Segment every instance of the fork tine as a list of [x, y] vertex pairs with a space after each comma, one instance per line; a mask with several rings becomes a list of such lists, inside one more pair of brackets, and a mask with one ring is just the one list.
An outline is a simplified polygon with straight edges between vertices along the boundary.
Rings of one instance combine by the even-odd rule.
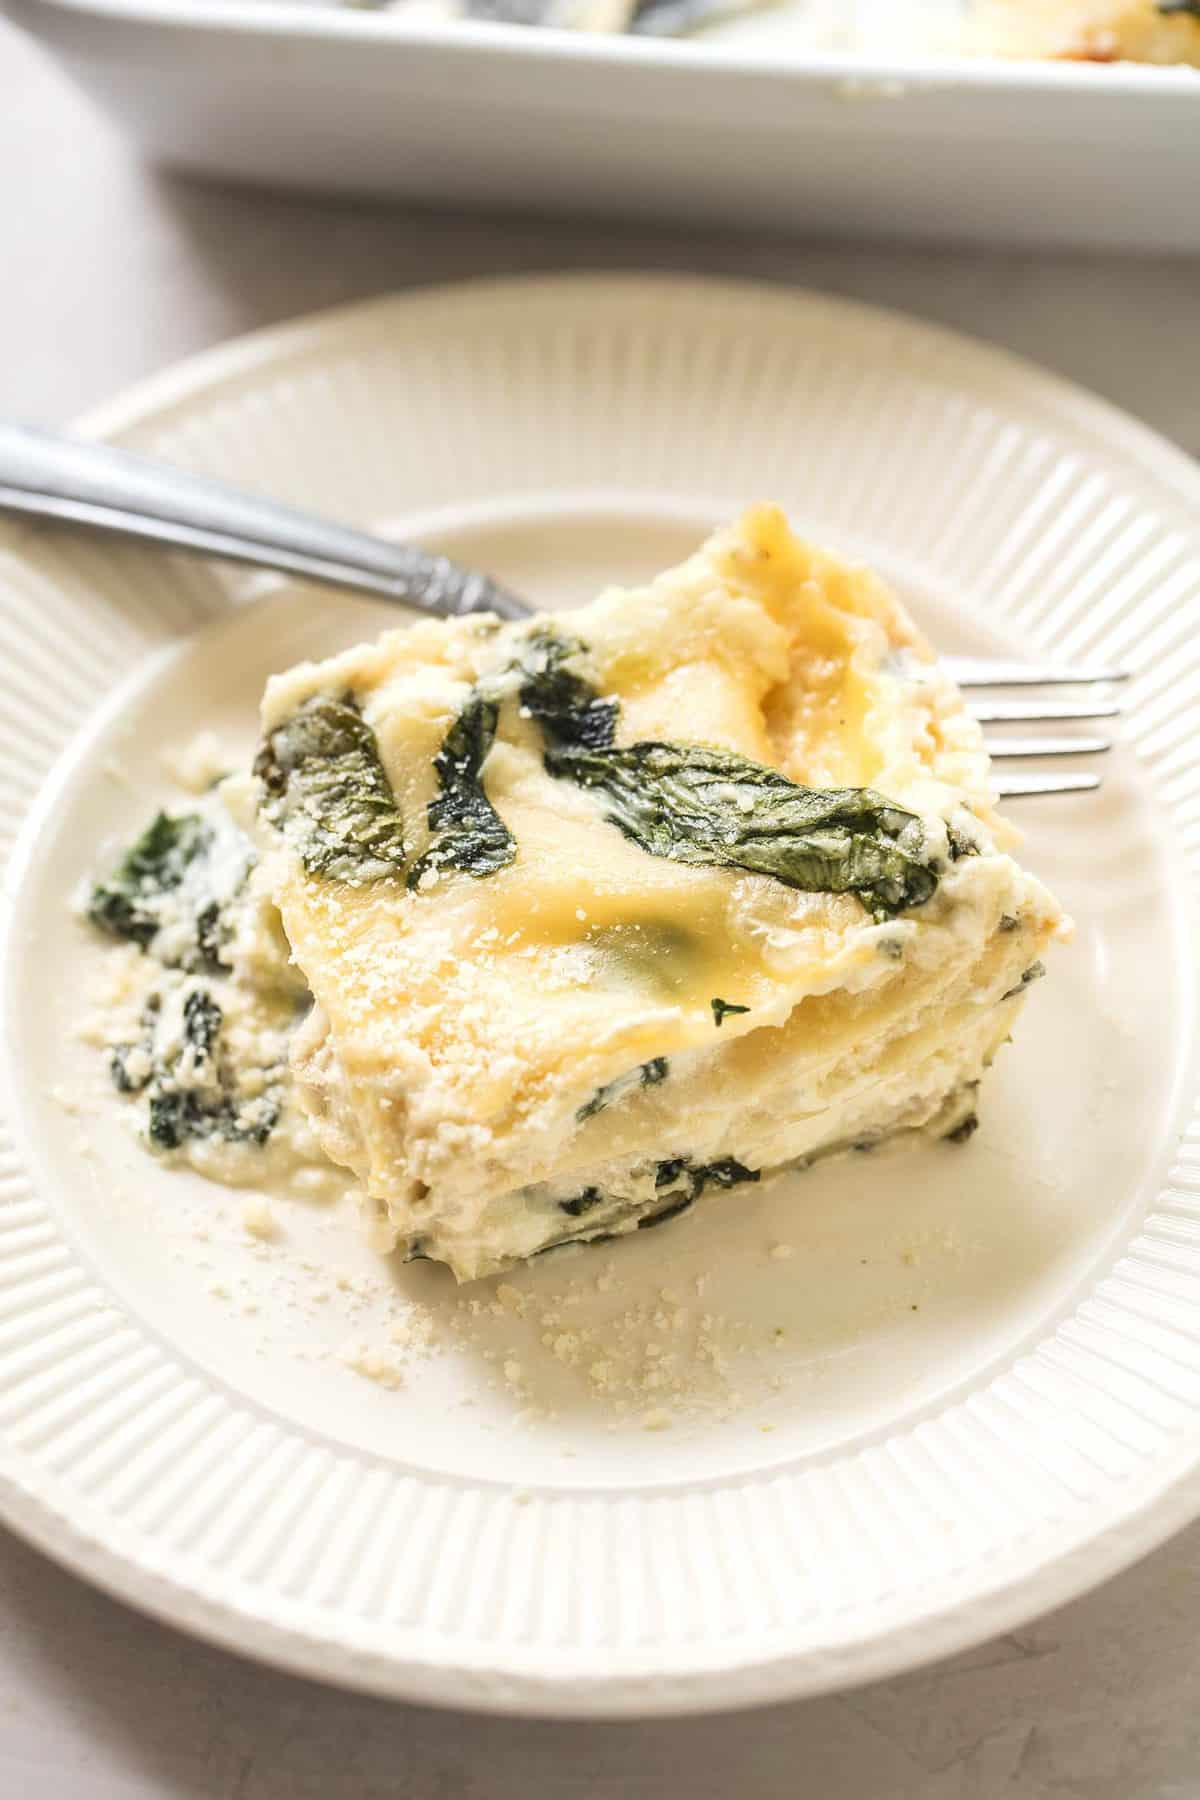
[[1100, 777], [1093, 774], [1082, 774], [1040, 775], [1032, 773], [1018, 776], [998, 775], [991, 784], [996, 795], [1002, 799], [1063, 794], [1094, 790], [1101, 785]]
[[1102, 754], [1112, 749], [1111, 740], [1098, 736], [1064, 736], [991, 738], [985, 740], [985, 747], [993, 760], [1009, 758], [1052, 757]]
[[970, 709], [976, 719], [985, 724], [1002, 723], [1034, 723], [1112, 718], [1119, 716], [1121, 709], [1117, 703], [1104, 701], [1016, 701], [988, 701], [972, 703]]
[[1050, 664], [1034, 664], [985, 658], [961, 657], [943, 658], [943, 666], [959, 687], [1070, 685], [1106, 682], [1121, 682], [1129, 679], [1129, 671], [1086, 665], [1070, 668], [1057, 667]]

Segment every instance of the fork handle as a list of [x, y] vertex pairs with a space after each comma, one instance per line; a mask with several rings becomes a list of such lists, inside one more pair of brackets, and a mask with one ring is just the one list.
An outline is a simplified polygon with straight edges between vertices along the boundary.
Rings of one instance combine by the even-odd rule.
[[375, 595], [447, 617], [488, 609], [509, 620], [527, 616], [529, 606], [488, 577], [414, 547], [391, 542], [111, 447], [0, 422], [0, 509], [95, 529], [294, 574]]

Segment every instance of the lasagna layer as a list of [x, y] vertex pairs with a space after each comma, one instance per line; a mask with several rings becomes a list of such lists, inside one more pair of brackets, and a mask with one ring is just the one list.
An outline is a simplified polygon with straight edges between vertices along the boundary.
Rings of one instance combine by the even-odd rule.
[[642, 590], [609, 592], [584, 610], [505, 626], [490, 618], [424, 623], [272, 680], [265, 696], [259, 774], [271, 889], [315, 1006], [291, 1053], [299, 1096], [326, 1153], [358, 1176], [379, 1244], [437, 1258], [468, 1280], [568, 1239], [606, 1236], [672, 1217], [704, 1193], [747, 1188], [770, 1171], [904, 1132], [965, 1133], [978, 1083], [1063, 920], [1053, 898], [1006, 853], [1012, 834], [993, 812], [980, 729], [897, 600], [877, 578], [794, 539], [778, 510], [762, 507]]

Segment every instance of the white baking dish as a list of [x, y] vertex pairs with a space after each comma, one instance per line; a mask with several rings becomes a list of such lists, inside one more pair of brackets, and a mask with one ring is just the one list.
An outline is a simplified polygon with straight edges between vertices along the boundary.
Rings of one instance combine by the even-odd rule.
[[425, 200], [600, 212], [771, 229], [1162, 249], [1200, 249], [1200, 70], [879, 57], [805, 49], [802, 39], [665, 41], [458, 22], [418, 22], [392, 14], [244, 0], [5, 0], [13, 17], [42, 41], [154, 159], [213, 176]]

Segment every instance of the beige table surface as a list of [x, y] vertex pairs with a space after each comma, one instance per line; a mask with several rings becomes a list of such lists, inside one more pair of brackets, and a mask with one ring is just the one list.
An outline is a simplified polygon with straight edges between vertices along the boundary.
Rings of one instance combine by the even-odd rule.
[[[857, 1693], [750, 1714], [682, 1722], [597, 1726], [486, 1721], [355, 1698], [253, 1667], [139, 1618], [0, 1533], [0, 1800], [590, 1800], [1083, 1800], [1200, 1800], [1200, 1525], [1091, 1597], [951, 1663]], [[386, 288], [523, 269], [653, 267], [743, 274], [833, 290], [908, 309], [998, 341], [1090, 385], [1200, 454], [1200, 263], [1167, 259], [1062, 258], [754, 241], [351, 206], [202, 188], [137, 167], [116, 137], [13, 30], [0, 25], [0, 416], [59, 422], [163, 364], [235, 332]]]

